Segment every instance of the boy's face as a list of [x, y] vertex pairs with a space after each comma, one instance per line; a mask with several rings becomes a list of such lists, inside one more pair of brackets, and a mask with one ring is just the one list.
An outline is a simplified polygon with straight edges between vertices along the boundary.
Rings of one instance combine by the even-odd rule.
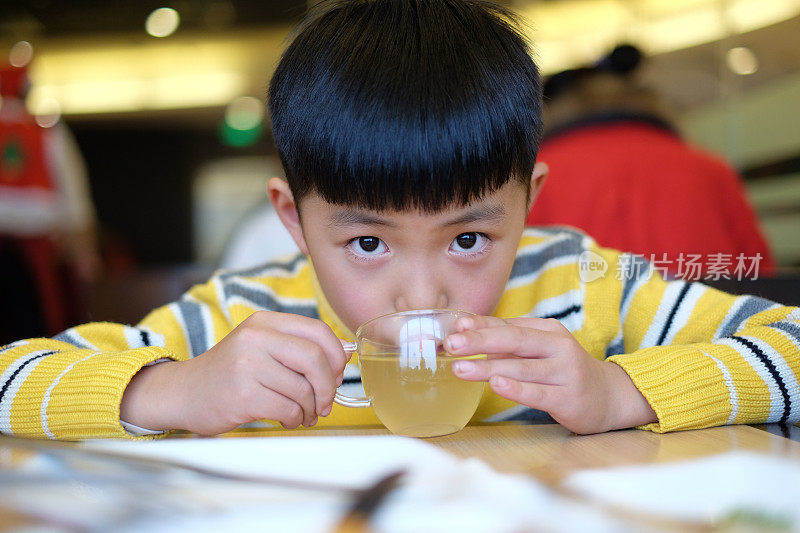
[[[311, 257], [320, 284], [331, 306], [345, 325], [353, 331], [361, 324], [379, 315], [411, 309], [446, 308], [460, 309], [483, 315], [491, 314], [497, 305], [511, 271], [529, 206], [523, 185], [516, 180], [466, 206], [455, 207], [431, 214], [414, 211], [377, 211], [328, 203], [314, 192], [304, 197], [299, 208], [300, 219], [290, 210], [291, 195], [284, 181], [270, 181], [270, 194], [276, 209], [302, 251]], [[530, 199], [536, 195], [541, 181], [534, 174]]]

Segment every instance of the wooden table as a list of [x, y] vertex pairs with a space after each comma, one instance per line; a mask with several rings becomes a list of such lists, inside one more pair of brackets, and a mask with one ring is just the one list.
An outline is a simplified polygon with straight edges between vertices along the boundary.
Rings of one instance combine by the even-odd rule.
[[[556, 484], [569, 473], [581, 469], [674, 461], [739, 450], [746, 450], [790, 458], [800, 462], [800, 443], [763, 430], [748, 426], [729, 426], [664, 434], [632, 429], [592, 435], [577, 435], [556, 424], [542, 424], [536, 425], [503, 422], [469, 426], [453, 435], [423, 439], [459, 457], [473, 457], [480, 458], [501, 472], [529, 474], [551, 485]], [[390, 435], [384, 427], [371, 427], [279, 431], [253, 428], [235, 430], [224, 435], [236, 437], [255, 436], [304, 436], [308, 437], [342, 435]]]
[[[586, 436], [575, 435], [561, 426], [552, 424], [534, 425], [515, 423], [497, 423], [470, 426], [453, 435], [424, 439], [428, 442], [457, 456], [480, 458], [499, 471], [529, 475], [557, 489], [561, 480], [570, 473], [582, 469], [637, 464], [659, 463], [694, 458], [737, 450], [746, 450], [781, 457], [800, 462], [800, 442], [753, 427], [745, 426], [730, 426], [665, 434], [659, 434], [638, 430], [626, 430]], [[302, 436], [307, 438], [341, 435], [388, 435], [388, 431], [381, 427], [342, 428], [281, 431], [251, 428], [235, 430], [220, 437], [256, 437]], [[8, 531], [24, 525], [36, 525], [26, 518], [2, 509], [0, 504], [0, 531]], [[200, 438], [193, 434], [175, 433], [172, 438]], [[686, 528], [665, 527], [670, 531], [678, 531]]]

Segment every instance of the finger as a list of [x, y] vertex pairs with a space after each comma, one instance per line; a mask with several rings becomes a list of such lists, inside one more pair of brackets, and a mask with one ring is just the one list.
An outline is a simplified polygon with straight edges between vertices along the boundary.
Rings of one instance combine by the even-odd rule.
[[556, 333], [568, 332], [568, 330], [561, 322], [556, 319], [551, 318], [523, 317], [504, 319], [491, 316], [468, 316], [459, 318], [455, 324], [455, 332], [496, 327], [500, 327], [507, 324], [524, 327], [528, 327]]
[[559, 364], [555, 358], [533, 360], [524, 358], [507, 358], [488, 360], [463, 360], [455, 361], [451, 367], [454, 374], [461, 379], [469, 381], [487, 381], [493, 376], [503, 376], [519, 381], [553, 385], [559, 385]]
[[[273, 358], [281, 364], [303, 376], [312, 385], [315, 401], [315, 407], [314, 412], [320, 416], [324, 410], [332, 404], [335, 393], [336, 378], [328, 363], [325, 353], [319, 345], [307, 339], [290, 335], [274, 335], [270, 342], [269, 351]], [[295, 399], [294, 394], [289, 397]]]
[[286, 429], [294, 429], [300, 426], [304, 421], [303, 409], [298, 403], [285, 396], [273, 390], [265, 388], [251, 399], [251, 418], [255, 420], [262, 419], [267, 419], [278, 422]]
[[454, 327], [455, 331], [458, 332], [491, 327], [498, 327], [506, 324], [505, 320], [496, 317], [476, 315], [474, 316], [464, 316], [456, 320]]
[[554, 318], [521, 317], [520, 317], [505, 320], [506, 323], [512, 325], [537, 329], [554, 333], [570, 333], [568, 329], [558, 320]]
[[521, 357], [538, 358], [555, 356], [570, 348], [571, 337], [537, 329], [510, 325], [495, 327], [466, 331], [448, 336], [444, 342], [445, 349], [451, 354], [458, 355], [490, 354], [499, 355], [513, 355]]
[[489, 381], [490, 388], [498, 395], [522, 405], [548, 412], [548, 413], [558, 406], [559, 387], [551, 385], [546, 385], [535, 383], [525, 383], [507, 377], [499, 376], [493, 376]]
[[316, 407], [317, 403], [313, 386], [304, 376], [276, 361], [272, 361], [262, 369], [262, 372], [257, 378], [262, 387], [277, 393], [299, 405], [302, 410], [302, 424], [308, 427], [315, 422], [319, 414]]
[[267, 327], [286, 334], [304, 338], [317, 344], [323, 349], [330, 366], [336, 376], [342, 373], [349, 358], [345, 353], [342, 347], [341, 342], [328, 325], [320, 320], [298, 315], [266, 311], [262, 311], [252, 314], [250, 318], [263, 327]]

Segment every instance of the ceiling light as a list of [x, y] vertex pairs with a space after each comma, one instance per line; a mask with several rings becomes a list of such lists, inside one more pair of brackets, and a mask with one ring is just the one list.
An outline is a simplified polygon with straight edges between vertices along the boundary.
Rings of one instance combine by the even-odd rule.
[[179, 25], [180, 19], [178, 12], [171, 8], [163, 7], [155, 10], [148, 16], [145, 25], [147, 33], [155, 37], [165, 37], [170, 35], [175, 32]]
[[18, 42], [12, 46], [9, 55], [9, 63], [15, 67], [24, 67], [30, 62], [33, 56], [33, 46], [28, 42], [23, 40]]
[[726, 62], [731, 71], [739, 75], [749, 75], [755, 73], [758, 69], [758, 61], [754, 53], [749, 48], [743, 47], [736, 47], [727, 51], [726, 56]]

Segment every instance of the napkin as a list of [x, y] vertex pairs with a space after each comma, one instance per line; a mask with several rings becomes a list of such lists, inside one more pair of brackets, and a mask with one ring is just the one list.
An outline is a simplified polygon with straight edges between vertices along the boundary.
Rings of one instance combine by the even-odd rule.
[[[400, 487], [389, 495], [371, 521], [377, 532], [433, 531], [486, 532], [523, 531], [626, 531], [625, 527], [594, 509], [563, 499], [530, 477], [501, 474], [477, 459], [460, 459], [422, 440], [396, 436], [298, 437], [179, 439], [143, 442], [129, 441], [92, 441], [83, 445], [89, 449], [106, 450], [154, 458], [171, 459], [224, 472], [256, 474], [295, 480], [334, 483], [360, 489], [402, 467], [408, 471]], [[316, 532], [330, 531], [344, 515], [353, 498], [341, 492], [318, 492], [249, 483], [238, 483], [176, 472], [166, 479], [137, 478], [134, 472], [123, 484], [92, 487], [92, 475], [97, 471], [88, 465], [73, 473], [61, 472], [57, 478], [73, 477], [69, 484], [19, 483], [12, 489], [0, 481], [0, 497], [5, 503], [49, 519], [59, 518], [72, 528], [130, 533], [180, 531], [219, 533], [224, 530], [248, 533], [266, 530]], [[21, 469], [34, 477], [65, 467], [40, 456]]]
[[667, 518], [712, 524], [739, 519], [763, 525], [778, 526], [782, 530], [800, 530], [800, 461], [749, 452], [730, 452], [691, 460], [660, 464], [577, 471], [564, 480], [564, 486], [595, 501]]

